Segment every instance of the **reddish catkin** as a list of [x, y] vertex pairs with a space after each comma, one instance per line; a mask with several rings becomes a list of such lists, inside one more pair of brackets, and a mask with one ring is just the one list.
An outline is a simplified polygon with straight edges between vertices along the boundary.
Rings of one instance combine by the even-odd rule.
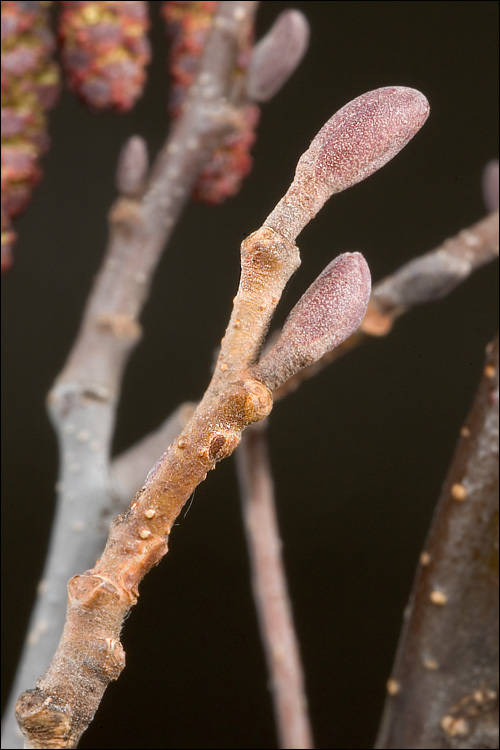
[[330, 263], [307, 290], [289, 314], [278, 340], [265, 355], [255, 369], [255, 376], [272, 391], [305, 366], [310, 365], [344, 341], [356, 331], [365, 316], [371, 290], [371, 278], [368, 266], [363, 256], [359, 252], [341, 254]]
[[429, 105], [425, 96], [415, 89], [393, 86], [367, 92], [347, 104], [329, 119], [313, 140], [309, 148], [299, 159], [293, 184], [264, 223], [293, 242], [304, 227], [316, 214], [332, 194], [345, 190], [364, 179], [379, 169], [397, 154], [413, 137], [423, 125], [429, 115]]
[[112, 1], [86, 2], [62, 2], [59, 31], [62, 53], [62, 61], [70, 87], [88, 107], [96, 111], [113, 110], [120, 113], [129, 111], [142, 94], [146, 79], [145, 67], [150, 61], [151, 53], [147, 33], [149, 22], [146, 2], [134, 0], [127, 2]]
[[49, 146], [46, 111], [56, 103], [59, 91], [59, 70], [52, 58], [56, 42], [49, 28], [49, 2], [7, 2], [1, 4], [2, 26], [1, 51], [1, 122], [2, 126], [1, 155], [1, 248], [2, 272], [12, 264], [12, 249], [16, 236], [10, 220], [25, 209], [31, 197], [33, 189], [41, 178], [40, 158]]
[[166, 33], [170, 42], [169, 63], [169, 73], [171, 80], [171, 86], [169, 94], [168, 109], [171, 116], [175, 119], [180, 115], [190, 87], [196, 76], [205, 41], [211, 25], [218, 3], [214, 1], [184, 2], [170, 0], [162, 4], [162, 14], [166, 24]]
[[[217, 2], [179, 2], [171, 0], [164, 3], [162, 12], [166, 22], [166, 31], [171, 43], [169, 58], [169, 70], [172, 80], [172, 85], [169, 104], [169, 112], [174, 119], [180, 116], [191, 86], [198, 72], [199, 64], [218, 4]], [[252, 162], [250, 150], [255, 140], [255, 131], [260, 115], [260, 109], [252, 104], [242, 104], [235, 128], [214, 151], [209, 161], [201, 173], [194, 188], [193, 197], [198, 200], [210, 204], [218, 204], [237, 193], [243, 180], [251, 170]], [[247, 38], [243, 40], [235, 69], [233, 73], [234, 82], [246, 75], [252, 48], [253, 34], [249, 34]]]

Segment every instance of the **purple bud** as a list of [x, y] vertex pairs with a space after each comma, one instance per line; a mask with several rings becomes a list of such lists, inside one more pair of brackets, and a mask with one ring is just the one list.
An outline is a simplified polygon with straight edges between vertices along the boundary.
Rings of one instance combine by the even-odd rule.
[[272, 98], [286, 82], [293, 73], [300, 63], [306, 51], [309, 38], [309, 27], [306, 17], [299, 11], [292, 9], [288, 9], [282, 12], [269, 31], [254, 47], [248, 71], [247, 84], [247, 92], [250, 99], [257, 102], [265, 102]]
[[429, 114], [429, 105], [426, 97], [417, 90], [403, 87], [386, 87], [369, 92], [353, 100], [336, 113], [321, 129], [308, 150], [299, 161], [297, 170], [313, 170], [316, 178], [328, 192], [328, 197], [349, 187], [364, 179], [382, 167], [402, 149], [423, 125]]
[[116, 178], [117, 187], [121, 195], [129, 197], [136, 197], [143, 189], [149, 165], [147, 147], [146, 143], [142, 137], [138, 136], [132, 136], [124, 145], [119, 155]]
[[499, 210], [499, 164], [498, 160], [493, 160], [487, 163], [483, 171], [482, 182], [483, 197], [487, 210], [491, 213]]
[[313, 140], [309, 148], [301, 157], [298, 163], [294, 180], [289, 190], [264, 223], [292, 242], [304, 227], [316, 214], [331, 195], [352, 186], [370, 175], [384, 165], [404, 147], [423, 125], [429, 114], [429, 105], [425, 96], [415, 89], [403, 87], [386, 87], [365, 93], [347, 104], [329, 119]]
[[360, 325], [365, 315], [371, 291], [371, 280], [369, 268], [363, 256], [359, 253], [344, 253], [333, 260], [307, 290], [290, 313], [284, 325], [279, 339], [259, 363], [254, 373], [270, 390], [274, 390], [303, 367], [311, 364], [352, 335]]

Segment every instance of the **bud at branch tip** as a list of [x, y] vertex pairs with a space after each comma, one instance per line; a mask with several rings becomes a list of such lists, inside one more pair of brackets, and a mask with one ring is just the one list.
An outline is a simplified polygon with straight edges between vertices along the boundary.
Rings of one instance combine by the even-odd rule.
[[407, 144], [423, 125], [429, 114], [429, 105], [425, 96], [415, 89], [393, 86], [370, 91], [351, 101], [330, 118], [313, 140], [309, 148], [299, 159], [293, 183], [285, 195], [264, 223], [293, 243], [306, 224], [313, 218], [331, 195], [346, 189], [366, 178], [387, 163]]

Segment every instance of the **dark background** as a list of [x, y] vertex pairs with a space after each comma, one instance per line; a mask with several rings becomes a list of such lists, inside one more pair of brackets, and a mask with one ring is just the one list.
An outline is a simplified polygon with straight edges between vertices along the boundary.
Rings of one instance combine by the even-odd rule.
[[[252, 172], [240, 194], [219, 208], [189, 205], [160, 265], [142, 320], [145, 334], [127, 369], [114, 444], [118, 452], [158, 425], [181, 401], [199, 399], [209, 379], [213, 355], [223, 333], [239, 276], [239, 242], [262, 222], [288, 185], [297, 159], [322, 124], [342, 105], [365, 91], [390, 84], [418, 87], [429, 99], [432, 113], [423, 130], [395, 160], [367, 181], [334, 198], [299, 238], [303, 261], [279, 308], [280, 321], [316, 275], [338, 252], [360, 250], [366, 255], [375, 281], [485, 215], [480, 186], [483, 164], [497, 156], [497, 48], [498, 4], [494, 2], [263, 2], [257, 19], [260, 35], [284, 7], [304, 10], [311, 23], [311, 47], [301, 67], [279, 95], [264, 108]], [[305, 667], [312, 723], [318, 748], [369, 748], [374, 740], [397, 639], [416, 564], [459, 431], [470, 406], [483, 363], [484, 348], [496, 330], [497, 269], [490, 265], [477, 272], [446, 300], [414, 311], [399, 321], [389, 338], [369, 342], [277, 405], [269, 424], [280, 522], [292, 601]], [[142, 134], [155, 155], [167, 130], [165, 61], [166, 47], [154, 2], [154, 60], [145, 96], [133, 112], [121, 118], [87, 113], [67, 92], [51, 117], [52, 149], [44, 160], [45, 176], [26, 215], [17, 222], [19, 236], [13, 269], [3, 278], [3, 644], [2, 671], [5, 701], [42, 567], [53, 510], [57, 463], [55, 438], [45, 413], [44, 399], [71, 346], [91, 283], [99, 266], [106, 238], [106, 213], [115, 197], [114, 168], [119, 150], [129, 134]], [[141, 597], [123, 631], [128, 666], [108, 690], [94, 722], [80, 742], [83, 748], [268, 748], [276, 746], [271, 703], [255, 615], [232, 459], [221, 464], [197, 490], [192, 507], [172, 533], [169, 556], [141, 584]]]

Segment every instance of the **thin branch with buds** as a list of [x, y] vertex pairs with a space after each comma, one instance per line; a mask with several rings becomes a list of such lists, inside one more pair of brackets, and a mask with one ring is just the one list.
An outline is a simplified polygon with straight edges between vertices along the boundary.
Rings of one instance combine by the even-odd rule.
[[[107, 522], [128, 503], [153, 462], [172, 439], [172, 425], [165, 427], [169, 439], [157, 447], [165, 435], [160, 433], [110, 468], [110, 450], [124, 369], [141, 336], [139, 317], [149, 294], [153, 274], [196, 181], [217, 144], [237, 127], [239, 113], [248, 103], [250, 94], [234, 90], [232, 74], [257, 10], [258, 2], [223, 2], [215, 14], [196, 76], [178, 120], [151, 168], [144, 140], [133, 136], [123, 148], [117, 169], [118, 198], [109, 212], [109, 239], [104, 259], [88, 301], [77, 338], [66, 363], [49, 396], [48, 409], [58, 437], [61, 459], [57, 490], [57, 507], [49, 552], [7, 712], [3, 733], [4, 741], [13, 746], [18, 743], [14, 712], [15, 699], [45, 670], [57, 646], [64, 622], [67, 582], [77, 571], [92, 566], [102, 549], [107, 535]], [[282, 51], [292, 45], [286, 65], [275, 73], [272, 88], [275, 93], [298, 65], [307, 44], [307, 22], [298, 11], [287, 11], [281, 24], [288, 32], [285, 40], [282, 33], [276, 42]], [[269, 82], [261, 81], [264, 72], [259, 68], [252, 70], [252, 86], [270, 95]], [[142, 473], [131, 490], [128, 485], [134, 464]]]
[[[410, 140], [425, 122], [429, 109], [425, 97], [413, 89], [390, 87], [367, 93], [347, 105], [329, 120], [300, 160], [292, 186], [260, 229], [242, 243], [240, 284], [211, 383], [188, 424], [155, 465], [127, 511], [113, 522], [104, 552], [92, 570], [70, 579], [66, 625], [59, 646], [46, 674], [38, 680], [37, 688], [21, 695], [16, 708], [19, 724], [31, 747], [41, 747], [49, 738], [53, 747], [74, 747], [91, 721], [108, 683], [118, 677], [126, 661], [119, 637], [125, 616], [138, 598], [138, 583], [167, 551], [169, 533], [186, 500], [217, 462], [231, 454], [239, 443], [243, 429], [267, 416], [272, 407], [273, 376], [259, 378], [259, 358], [268, 326], [287, 281], [299, 265], [299, 254], [293, 240], [331, 195], [354, 184], [382, 166]], [[295, 335], [297, 351], [287, 343], [275, 355], [275, 368], [288, 376], [352, 334], [363, 318], [370, 293], [369, 273], [364, 259], [358, 254], [348, 254], [329, 266], [291, 312], [288, 333], [285, 325], [283, 337]], [[355, 159], [353, 142], [360, 155]], [[340, 337], [331, 332], [341, 329]]]

